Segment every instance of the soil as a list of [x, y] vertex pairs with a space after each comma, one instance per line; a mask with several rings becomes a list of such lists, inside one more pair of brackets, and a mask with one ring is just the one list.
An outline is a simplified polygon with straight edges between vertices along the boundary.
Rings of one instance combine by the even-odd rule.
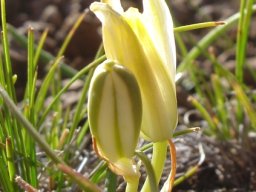
[[[246, 138], [246, 142], [238, 140], [222, 141], [206, 136], [200, 132], [198, 133], [189, 134], [175, 140], [177, 149], [178, 165], [177, 176], [181, 176], [191, 167], [196, 165], [201, 156], [197, 147], [201, 144], [206, 157], [196, 173], [179, 185], [173, 189], [178, 192], [185, 191], [232, 191], [236, 192], [251, 191], [256, 191], [256, 136], [252, 133]], [[10, 24], [16, 27], [21, 34], [26, 34], [27, 26], [32, 26], [35, 30], [35, 37], [37, 40], [45, 28], [49, 28], [49, 34], [44, 48], [54, 55], [57, 51], [75, 20], [90, 4], [94, 0], [42, 0], [38, 1], [30, 0], [7, 0], [7, 19]], [[211, 1], [209, 0], [181, 0], [177, 1], [169, 1], [172, 13], [176, 19], [176, 26], [214, 20], [223, 20], [230, 16], [239, 10], [239, 1], [229, 0], [224, 1], [220, 0]], [[80, 69], [92, 60], [101, 42], [100, 29], [100, 23], [92, 13], [89, 13], [84, 20], [78, 30], [75, 34], [65, 53], [65, 62], [76, 69]], [[14, 73], [18, 74], [17, 90], [20, 97], [23, 95], [26, 70], [26, 51], [17, 43], [12, 40], [12, 47], [11, 54], [14, 67]], [[231, 47], [219, 40], [214, 46], [215, 52], [226, 66], [232, 70], [234, 69], [234, 52], [230, 51]], [[256, 44], [256, 19], [253, 19], [249, 39], [248, 59], [251, 59], [254, 68], [256, 65]], [[190, 112], [193, 108], [187, 101], [188, 94], [191, 94], [191, 90], [184, 90], [183, 87], [178, 87], [178, 100], [182, 118], [184, 114]], [[195, 45], [197, 41], [203, 37], [209, 29], [192, 32], [189, 36], [183, 35], [186, 45], [188, 49]], [[231, 40], [229, 41], [235, 41], [236, 35], [236, 30], [234, 29], [227, 34]], [[141, 4], [134, 1], [124, 1], [125, 6], [135, 5], [141, 8]], [[204, 125], [204, 123], [198, 115], [192, 121], [200, 125]], [[208, 63], [199, 57], [200, 65], [207, 69]], [[249, 84], [253, 82], [252, 78], [248, 75], [245, 81]], [[181, 61], [182, 57], [178, 49], [178, 62]], [[85, 147], [91, 148], [91, 144], [89, 141]], [[166, 176], [168, 172], [168, 161], [165, 173]], [[44, 70], [45, 63], [39, 64]], [[186, 126], [181, 120], [180, 127]], [[91, 161], [95, 161], [95, 156], [92, 155]], [[71, 102], [75, 102], [78, 98], [74, 98]]]

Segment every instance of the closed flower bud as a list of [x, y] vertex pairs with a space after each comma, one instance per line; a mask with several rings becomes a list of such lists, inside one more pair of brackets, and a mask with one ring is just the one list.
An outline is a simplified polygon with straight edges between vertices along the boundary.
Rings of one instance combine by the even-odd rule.
[[96, 68], [92, 78], [89, 90], [88, 107], [88, 113], [90, 129], [99, 154], [111, 164], [112, 170], [124, 176], [135, 174], [137, 174], [132, 162], [132, 158], [138, 141], [140, 131], [142, 115], [142, 102], [139, 87], [135, 78], [125, 67], [114, 62], [107, 60]]

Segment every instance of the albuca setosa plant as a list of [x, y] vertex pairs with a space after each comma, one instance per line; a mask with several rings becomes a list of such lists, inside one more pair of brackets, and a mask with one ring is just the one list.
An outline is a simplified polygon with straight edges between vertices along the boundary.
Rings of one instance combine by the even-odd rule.
[[[90, 8], [96, 15], [102, 23], [102, 31], [103, 43], [107, 59], [125, 67], [129, 73], [132, 73], [137, 81], [142, 101], [142, 107], [141, 134], [145, 140], [153, 141], [153, 152], [152, 163], [157, 182], [159, 183], [166, 156], [168, 140], [169, 141], [172, 160], [172, 171], [169, 178], [169, 186], [166, 190], [171, 191], [172, 186], [174, 179], [176, 166], [175, 148], [172, 142], [172, 136], [177, 124], [177, 105], [175, 84], [176, 64], [176, 55], [173, 26], [172, 18], [165, 0], [143, 0], [143, 13], [141, 13], [135, 8], [130, 8], [126, 11], [123, 10], [120, 0], [103, 0], [100, 2], [95, 2], [91, 4]], [[93, 88], [89, 91], [89, 116], [91, 131], [96, 140], [97, 147], [101, 149], [104, 154], [102, 158], [109, 159], [107, 149], [102, 150], [111, 142], [113, 137], [105, 138], [106, 145], [101, 142], [97, 142], [99, 135], [103, 135], [106, 133], [116, 135], [114, 128], [111, 128], [112, 124], [105, 124], [105, 129], [97, 129], [97, 134], [95, 131], [95, 126], [93, 122], [107, 122], [104, 115], [100, 116], [90, 113], [93, 109], [99, 107], [98, 103], [90, 104], [90, 100], [94, 98], [98, 94], [106, 94], [101, 92], [95, 92], [92, 96]], [[109, 97], [109, 101], [105, 100], [107, 104], [103, 110], [107, 116], [108, 110], [112, 110], [113, 98]], [[149, 182], [147, 179], [141, 191], [149, 191]], [[96, 69], [92, 83], [92, 87], [97, 79], [98, 70]], [[118, 131], [127, 131], [125, 126]], [[127, 113], [117, 115], [126, 117]], [[119, 104], [126, 106], [127, 102]], [[132, 190], [137, 191], [136, 186]], [[101, 91], [110, 91], [105, 89]], [[122, 138], [113, 138], [119, 140]], [[110, 156], [113, 155], [111, 150]], [[122, 97], [121, 93], [118, 97]], [[123, 100], [119, 98], [120, 102]], [[133, 151], [135, 149], [133, 144]]]

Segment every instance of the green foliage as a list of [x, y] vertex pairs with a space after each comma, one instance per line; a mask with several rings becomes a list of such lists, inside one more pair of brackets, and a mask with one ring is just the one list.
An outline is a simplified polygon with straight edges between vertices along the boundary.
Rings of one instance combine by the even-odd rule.
[[[194, 96], [189, 96], [189, 101], [199, 112], [201, 116], [207, 123], [208, 127], [204, 129], [206, 134], [216, 137], [222, 140], [247, 138], [248, 132], [255, 131], [255, 106], [253, 102], [253, 94], [248, 94], [252, 91], [250, 89], [243, 81], [244, 71], [247, 63], [246, 60], [246, 48], [248, 35], [252, 13], [256, 11], [256, 7], [252, 1], [241, 1], [241, 7], [240, 12], [232, 16], [225, 21], [225, 25], [217, 27], [211, 31], [190, 50], [182, 61], [178, 68], [178, 72], [189, 74], [190, 79], [192, 80], [195, 91]], [[239, 21], [237, 32], [237, 43], [232, 45], [236, 50], [236, 56], [235, 75], [226, 69], [224, 63], [220, 63], [216, 57], [211, 51], [207, 51], [207, 48], [215, 45], [213, 43], [237, 21]], [[211, 65], [211, 72], [199, 66], [195, 59], [200, 56], [204, 56]], [[253, 77], [255, 73], [251, 69], [250, 71]], [[241, 126], [243, 129], [243, 133], [241, 136]], [[250, 122], [246, 121], [247, 118]]]
[[[6, 25], [5, 1], [1, 0], [1, 5], [2, 27], [3, 31], [2, 36], [2, 52], [0, 56], [0, 96], [0, 141], [1, 145], [0, 160], [1, 169], [0, 178], [0, 190], [7, 191], [21, 191], [26, 185], [37, 188], [39, 183], [38, 170], [50, 170], [53, 165], [48, 163], [46, 164], [41, 163], [37, 156], [36, 142], [48, 156], [50, 161], [53, 161], [61, 171], [56, 171], [55, 167], [50, 173], [52, 178], [56, 178], [62, 175], [59, 186], [64, 186], [65, 178], [62, 172], [67, 174], [83, 188], [92, 187], [96, 187], [84, 178], [82, 180], [79, 175], [66, 166], [53, 150], [57, 150], [71, 144], [71, 140], [74, 136], [74, 131], [78, 124], [84, 117], [86, 111], [82, 111], [85, 105], [85, 101], [88, 84], [86, 82], [81, 100], [76, 107], [77, 109], [74, 121], [69, 117], [70, 113], [63, 117], [62, 110], [62, 104], [59, 97], [79, 78], [84, 78], [90, 69], [99, 64], [103, 59], [94, 62], [83, 69], [79, 73], [63, 64], [59, 67], [62, 56], [67, 46], [75, 32], [85, 17], [85, 12], [79, 17], [61, 47], [57, 57], [52, 56], [43, 50], [44, 43], [47, 37], [47, 30], [45, 30], [41, 37], [37, 46], [35, 45], [33, 28], [29, 27], [27, 38], [18, 34], [14, 28]], [[10, 56], [10, 50], [8, 36], [8, 28], [14, 37], [23, 45], [27, 47], [27, 57], [28, 61], [27, 70], [27, 81], [25, 89], [25, 93], [21, 103], [21, 108], [17, 108], [17, 98], [14, 87], [16, 80], [19, 81], [19, 77], [13, 74]], [[40, 87], [36, 87], [39, 60], [47, 63], [51, 63], [49, 70], [42, 82]], [[62, 74], [74, 76], [63, 88], [61, 85]], [[65, 131], [67, 127], [62, 127], [61, 121], [68, 123], [73, 125], [72, 132]], [[46, 97], [49, 97], [49, 93], [52, 94], [53, 102], [46, 108], [45, 103]], [[49, 124], [45, 124], [46, 118], [50, 119], [49, 112], [54, 113]], [[17, 176], [21, 177], [23, 182], [15, 181]], [[57, 78], [58, 84], [57, 88], [53, 82]], [[87, 129], [83, 129], [84, 135]], [[66, 153], [70, 153], [67, 149]]]

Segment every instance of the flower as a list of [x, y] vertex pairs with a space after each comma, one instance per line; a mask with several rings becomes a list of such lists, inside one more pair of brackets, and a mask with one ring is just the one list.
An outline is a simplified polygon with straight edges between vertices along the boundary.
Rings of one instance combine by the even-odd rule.
[[170, 139], [177, 124], [177, 103], [175, 85], [176, 61], [176, 56], [172, 18], [164, 0], [143, 0], [143, 6], [144, 10], [142, 14], [135, 8], [130, 8], [126, 11], [124, 11], [119, 0], [102, 0], [102, 2], [95, 2], [89, 7], [96, 15], [102, 23], [102, 28], [103, 42], [106, 55], [108, 59], [115, 60], [130, 70], [134, 75], [138, 82], [142, 97], [143, 116], [142, 117], [142, 128], [141, 132], [145, 139], [155, 142]]
[[142, 102], [139, 87], [135, 78], [132, 73], [123, 66], [114, 61], [107, 60], [98, 66], [95, 71], [92, 78], [89, 89], [88, 102], [88, 113], [90, 128], [96, 146], [96, 150], [100, 156], [107, 160], [110, 164], [111, 169], [117, 173], [126, 177], [126, 179], [138, 174], [135, 165], [135, 169], [132, 161], [138, 141], [141, 126], [142, 112]]

